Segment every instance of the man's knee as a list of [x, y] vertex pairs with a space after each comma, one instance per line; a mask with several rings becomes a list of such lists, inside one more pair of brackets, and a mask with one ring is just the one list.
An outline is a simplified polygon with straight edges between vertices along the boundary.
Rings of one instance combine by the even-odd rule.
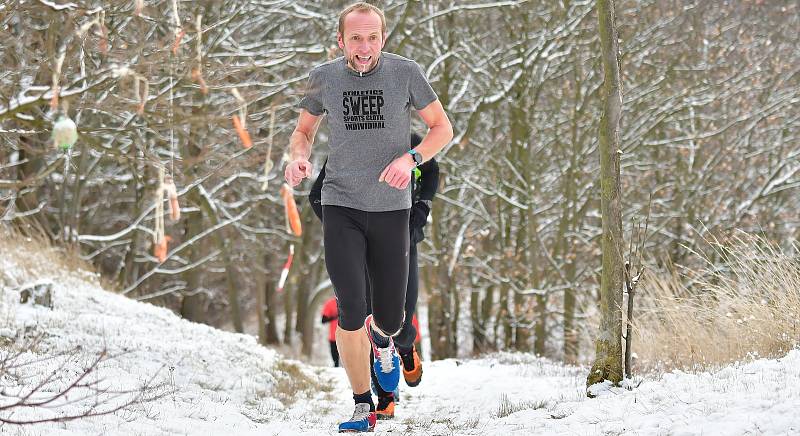
[[350, 315], [344, 317], [340, 313], [339, 322], [339, 327], [343, 330], [350, 332], [354, 332], [364, 327], [364, 320], [366, 317], [366, 313], [364, 313], [363, 316], [355, 315], [356, 316]]
[[337, 299], [338, 313], [338, 324], [341, 329], [349, 332], [356, 331], [362, 328], [367, 314], [366, 302], [362, 299], [342, 296], [343, 297]]

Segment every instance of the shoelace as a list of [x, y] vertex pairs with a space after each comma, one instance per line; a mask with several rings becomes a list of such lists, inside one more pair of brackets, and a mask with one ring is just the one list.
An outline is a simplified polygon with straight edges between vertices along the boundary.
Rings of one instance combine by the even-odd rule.
[[378, 348], [378, 357], [380, 364], [382, 373], [388, 373], [392, 372], [394, 368], [393, 363], [393, 347], [391, 343], [390, 343], [389, 347], [383, 348]]
[[359, 421], [365, 419], [367, 419], [370, 413], [370, 405], [365, 403], [360, 403], [355, 405], [354, 412], [350, 421]]

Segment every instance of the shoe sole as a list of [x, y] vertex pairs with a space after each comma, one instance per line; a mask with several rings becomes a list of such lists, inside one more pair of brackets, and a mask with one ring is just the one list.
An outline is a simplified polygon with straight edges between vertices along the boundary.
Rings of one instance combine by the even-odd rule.
[[[421, 381], [423, 373], [423, 372], [420, 366], [420, 370], [418, 376], [419, 377], [415, 380], [407, 378], [410, 377], [409, 373], [405, 371], [404, 367], [402, 371], [403, 373], [403, 377], [408, 387], [415, 387], [419, 385]], [[414, 372], [413, 370], [412, 373]]]
[[407, 380], [406, 381], [407, 386], [411, 387], [415, 387], [419, 385], [421, 381], [421, 377], [415, 381], [411, 381]]
[[[369, 427], [366, 431], [361, 431], [353, 429], [352, 430], [348, 429], [344, 430], [340, 430], [337, 432], [342, 433], [357, 433], [374, 432], [375, 430], [375, 426], [371, 426], [373, 427]], [[381, 418], [376, 418], [379, 419]]]
[[[415, 387], [419, 385], [423, 374], [423, 370], [421, 364], [421, 360], [418, 355], [415, 347], [412, 348], [413, 354], [413, 359], [415, 367], [414, 370], [406, 371], [404, 364], [402, 370], [403, 377], [408, 387]], [[418, 377], [415, 379], [411, 379], [415, 375]], [[402, 358], [401, 363], [402, 365]]]

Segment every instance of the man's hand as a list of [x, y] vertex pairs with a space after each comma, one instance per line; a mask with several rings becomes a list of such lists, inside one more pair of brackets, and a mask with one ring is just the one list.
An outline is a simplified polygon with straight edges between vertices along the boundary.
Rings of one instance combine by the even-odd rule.
[[385, 182], [393, 187], [401, 190], [406, 189], [411, 179], [411, 172], [415, 165], [413, 158], [409, 153], [404, 153], [403, 156], [396, 159], [388, 166], [384, 169], [379, 178], [379, 182]]
[[410, 216], [410, 226], [413, 228], [420, 228], [424, 227], [427, 223], [427, 219], [430, 211], [430, 208], [424, 202], [418, 201], [412, 205]]
[[298, 159], [290, 162], [285, 169], [285, 180], [291, 187], [295, 187], [301, 182], [303, 178], [311, 177], [313, 166], [309, 161], [302, 159]]

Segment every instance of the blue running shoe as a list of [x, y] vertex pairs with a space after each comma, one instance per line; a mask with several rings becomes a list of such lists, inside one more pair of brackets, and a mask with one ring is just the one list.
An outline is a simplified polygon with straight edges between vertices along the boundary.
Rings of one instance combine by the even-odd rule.
[[[377, 389], [373, 377], [370, 377], [370, 381], [371, 391], [376, 397], [380, 397], [380, 394]], [[395, 403], [399, 403], [400, 402], [400, 398], [399, 383], [398, 386], [396, 390], [391, 394], [393, 394]], [[370, 369], [374, 371], [374, 367]], [[401, 364], [402, 362], [402, 355], [401, 357]]]
[[[399, 403], [400, 401], [400, 396], [399, 385], [398, 383], [398, 388], [391, 394], [393, 394], [395, 403]], [[380, 395], [377, 389], [373, 380], [371, 380], [370, 383], [371, 387], [371, 391], [375, 396], [379, 397]]]
[[370, 405], [366, 403], [359, 403], [355, 405], [354, 412], [350, 420], [343, 422], [339, 424], [339, 433], [350, 432], [369, 432], [373, 431], [377, 420], [376, 412], [370, 411]]
[[400, 376], [400, 364], [399, 357], [395, 349], [393, 341], [389, 338], [389, 345], [385, 348], [378, 348], [372, 335], [376, 334], [371, 327], [372, 323], [372, 314], [365, 319], [365, 328], [368, 337], [373, 349], [373, 353], [375, 357], [374, 368], [374, 372], [381, 388], [387, 392], [394, 392], [398, 388]]

